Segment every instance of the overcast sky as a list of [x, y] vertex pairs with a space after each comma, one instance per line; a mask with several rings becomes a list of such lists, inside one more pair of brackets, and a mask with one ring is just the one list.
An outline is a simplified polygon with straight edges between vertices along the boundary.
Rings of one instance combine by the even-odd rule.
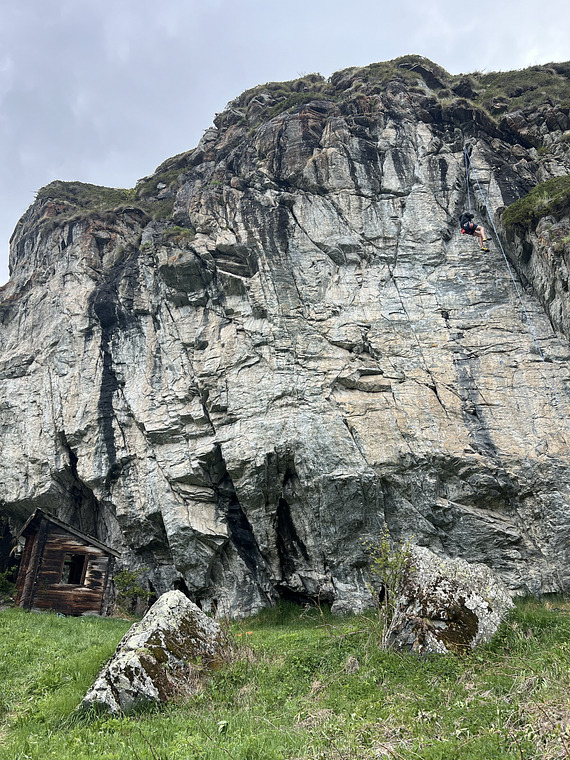
[[36, 190], [55, 179], [74, 180], [128, 188], [168, 157], [194, 147], [216, 113], [241, 92], [260, 83], [292, 79], [306, 73], [319, 72], [325, 76], [346, 67], [387, 60], [411, 52], [429, 57], [452, 73], [518, 69], [532, 64], [570, 60], [570, 7], [567, 0], [484, 0], [476, 5], [437, 0], [227, 0], [0, 0], [0, 284], [8, 280], [8, 241], [17, 220], [33, 200]]

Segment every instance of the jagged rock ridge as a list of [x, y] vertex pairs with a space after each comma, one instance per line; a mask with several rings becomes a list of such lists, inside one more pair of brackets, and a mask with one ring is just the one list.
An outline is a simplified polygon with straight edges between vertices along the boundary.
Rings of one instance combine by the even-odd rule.
[[[384, 64], [255, 88], [229, 104], [194, 150], [169, 160], [130, 192], [55, 182], [40, 191], [11, 238], [11, 281], [0, 293], [0, 506], [15, 524], [41, 506], [123, 551], [127, 565], [142, 568], [156, 593], [179, 588], [205, 608], [215, 604], [236, 614], [254, 611], [281, 596], [334, 602], [339, 609], [367, 603], [362, 538], [376, 535], [386, 522], [395, 536], [410, 537], [441, 555], [486, 563], [517, 593], [569, 589], [569, 434], [550, 383], [565, 403], [569, 398], [566, 302], [568, 242], [559, 230], [557, 258], [544, 256], [533, 231], [510, 230], [503, 240], [525, 289], [525, 306], [537, 333], [546, 362], [538, 354], [497, 244], [484, 256], [458, 233], [457, 218], [466, 205], [464, 145], [500, 228], [500, 211], [542, 181], [570, 172], [568, 63], [499, 75], [452, 76], [425, 59], [411, 56]], [[567, 229], [568, 219], [561, 213], [540, 223]], [[480, 196], [474, 195], [478, 215], [488, 224]]]

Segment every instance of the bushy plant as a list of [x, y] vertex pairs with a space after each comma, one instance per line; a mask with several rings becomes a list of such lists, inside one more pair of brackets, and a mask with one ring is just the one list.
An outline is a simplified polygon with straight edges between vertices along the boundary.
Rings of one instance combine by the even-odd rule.
[[399, 600], [412, 572], [412, 564], [411, 541], [397, 542], [391, 536], [386, 526], [378, 539], [373, 541], [364, 541], [364, 547], [369, 559], [369, 574], [368, 587], [372, 596], [376, 613], [376, 618], [379, 625], [378, 631], [379, 643], [382, 649], [387, 649], [389, 640], [395, 624]]
[[185, 227], [177, 226], [173, 226], [164, 231], [163, 236], [163, 240], [179, 240], [183, 239], [190, 240], [194, 239], [195, 233], [193, 229]]
[[16, 586], [13, 580], [15, 568], [9, 568], [0, 573], [0, 601], [4, 601], [13, 597], [16, 589]]
[[113, 581], [116, 591], [115, 612], [119, 614], [131, 614], [136, 608], [138, 603], [147, 601], [151, 597], [152, 593], [142, 586], [140, 580], [141, 576], [147, 568], [142, 568], [134, 571], [123, 569], [114, 574]]

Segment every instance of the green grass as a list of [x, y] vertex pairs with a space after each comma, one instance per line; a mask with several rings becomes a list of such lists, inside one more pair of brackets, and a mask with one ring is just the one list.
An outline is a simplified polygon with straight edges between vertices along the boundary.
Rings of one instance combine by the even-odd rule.
[[64, 205], [55, 216], [51, 215], [40, 221], [46, 226], [65, 223], [70, 220], [76, 220], [99, 216], [113, 215], [126, 208], [136, 208], [155, 219], [164, 219], [171, 216], [175, 197], [158, 199], [156, 185], [163, 181], [173, 189], [176, 184], [175, 178], [180, 172], [175, 169], [142, 182], [135, 188], [128, 189], [99, 186], [81, 182], [66, 182], [57, 180], [40, 189], [37, 194], [38, 200], [50, 200]]
[[56, 180], [39, 190], [36, 196], [40, 199], [56, 199], [76, 207], [96, 211], [105, 211], [133, 201], [135, 194], [134, 190], [105, 187], [81, 182], [67, 182]]
[[188, 240], [190, 241], [194, 239], [195, 233], [193, 229], [184, 227], [174, 226], [167, 229], [163, 234], [163, 239], [168, 241], [169, 240], [174, 240], [179, 242], [183, 240]]
[[551, 760], [570, 757], [569, 712], [570, 676], [570, 603], [555, 599], [553, 603], [522, 602], [491, 644], [466, 657], [446, 656], [419, 657], [380, 651], [375, 644], [375, 626], [364, 616], [336, 619], [317, 610], [306, 611], [287, 604], [231, 626], [237, 654], [230, 664], [213, 674], [193, 701], [148, 709], [126, 718], [77, 713], [74, 709], [129, 625], [125, 620], [68, 618], [10, 610], [0, 611], [2, 692], [0, 735], [0, 758], [8, 760], [81, 759], [188, 760], [192, 758], [250, 760], [397, 758], [431, 760]]
[[550, 214], [558, 215], [570, 212], [570, 174], [560, 177], [555, 177], [537, 185], [524, 197], [511, 204], [504, 212], [502, 216], [502, 221], [507, 230], [519, 225], [526, 229], [535, 227], [540, 218]]
[[471, 75], [475, 80], [475, 86], [478, 92], [477, 102], [487, 107], [491, 105], [493, 98], [505, 98], [508, 102], [508, 110], [513, 111], [517, 109], [540, 106], [550, 101], [558, 105], [566, 104], [570, 97], [570, 80], [568, 76], [568, 64], [548, 64], [528, 67], [524, 69], [505, 72], [478, 73]]
[[[48, 227], [68, 221], [116, 213], [126, 207], [139, 209], [153, 219], [166, 219], [171, 216], [174, 202], [174, 195], [179, 185], [179, 177], [188, 167], [193, 151], [189, 151], [175, 156], [161, 164], [152, 175], [143, 179], [133, 188], [113, 188], [80, 182], [53, 181], [39, 190], [36, 199], [56, 201], [64, 206], [56, 216], [48, 216], [43, 221], [44, 226]], [[169, 197], [159, 197], [159, 184], [172, 192]]]

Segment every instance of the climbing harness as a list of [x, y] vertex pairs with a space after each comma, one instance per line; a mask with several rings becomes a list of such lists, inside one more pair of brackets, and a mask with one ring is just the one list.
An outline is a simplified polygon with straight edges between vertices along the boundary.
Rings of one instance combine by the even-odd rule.
[[480, 185], [476, 170], [473, 166], [466, 147], [464, 145], [464, 154], [466, 174], [467, 193], [469, 209], [469, 213], [471, 213], [471, 205], [469, 187], [469, 172], [470, 168], [475, 179], [477, 187], [486, 210], [488, 218], [495, 234], [495, 238], [499, 246], [511, 279], [528, 324], [533, 340], [544, 366], [544, 369], [557, 402], [559, 410], [570, 433], [570, 423], [564, 411], [564, 408], [554, 384], [551, 374], [548, 369], [545, 357], [540, 346], [532, 321], [523, 301], [521, 292], [507, 257], [494, 222], [493, 216], [490, 211], [487, 199]]

